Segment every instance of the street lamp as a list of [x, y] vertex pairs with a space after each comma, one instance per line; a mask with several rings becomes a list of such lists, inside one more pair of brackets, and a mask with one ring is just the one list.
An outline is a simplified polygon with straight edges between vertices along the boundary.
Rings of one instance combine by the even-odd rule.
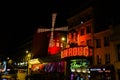
[[61, 40], [64, 41], [66, 40], [65, 37], [62, 37]]
[[26, 55], [27, 61], [27, 73], [29, 76], [30, 72], [30, 68], [29, 70], [30, 66], [30, 63], [29, 65], [31, 57], [31, 53], [27, 50], [26, 51], [27, 57]]
[[61, 45], [62, 49], [66, 48], [66, 37], [62, 37], [61, 39], [62, 43], [62, 47]]

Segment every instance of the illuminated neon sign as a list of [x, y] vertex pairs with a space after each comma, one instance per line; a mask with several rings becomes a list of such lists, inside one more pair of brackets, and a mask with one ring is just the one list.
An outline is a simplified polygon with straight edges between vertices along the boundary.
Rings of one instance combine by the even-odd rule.
[[84, 67], [86, 68], [88, 65], [87, 61], [79, 61], [75, 60], [71, 62], [70, 67], [71, 69], [75, 69], [79, 68]]
[[61, 58], [69, 57], [76, 56], [86, 56], [84, 57], [92, 56], [92, 49], [91, 49], [87, 47], [75, 47], [73, 48], [68, 48], [62, 51], [61, 52]]
[[82, 64], [76, 64], [78, 63], [74, 62], [72, 64], [71, 62], [71, 67], [72, 69], [77, 68], [84, 67], [88, 66], [86, 64], [86, 62], [80, 63]]

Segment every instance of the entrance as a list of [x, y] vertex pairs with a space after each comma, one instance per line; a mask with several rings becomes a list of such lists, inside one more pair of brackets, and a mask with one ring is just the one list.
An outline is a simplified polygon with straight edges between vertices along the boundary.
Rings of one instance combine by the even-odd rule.
[[70, 80], [89, 80], [89, 78], [90, 72], [88, 68], [89, 68], [89, 61], [85, 59], [73, 59], [71, 60], [70, 61], [70, 65], [69, 63], [70, 69], [69, 67], [70, 71]]
[[87, 73], [77, 72], [73, 72], [75, 73], [71, 73], [70, 78], [70, 80], [89, 80], [89, 73], [85, 72]]
[[93, 49], [91, 47], [85, 46], [75, 46], [77, 47], [73, 47], [67, 48], [61, 51], [61, 59], [63, 59], [67, 62], [66, 66], [66, 70], [65, 74], [66, 74], [65, 76], [66, 80], [89, 80], [90, 75], [90, 71], [89, 70], [90, 64], [92, 64], [93, 60]]

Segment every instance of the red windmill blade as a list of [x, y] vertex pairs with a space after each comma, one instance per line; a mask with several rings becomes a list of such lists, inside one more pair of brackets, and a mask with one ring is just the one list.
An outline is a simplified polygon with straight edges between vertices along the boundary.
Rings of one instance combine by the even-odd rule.
[[56, 18], [57, 14], [55, 13], [54, 13], [52, 15], [52, 28], [51, 29], [41, 28], [40, 28], [36, 31], [39, 33], [44, 32], [51, 31], [50, 41], [49, 42], [49, 48], [50, 48], [54, 46], [54, 31], [68, 31], [68, 27], [67, 26], [58, 28], [54, 28]]

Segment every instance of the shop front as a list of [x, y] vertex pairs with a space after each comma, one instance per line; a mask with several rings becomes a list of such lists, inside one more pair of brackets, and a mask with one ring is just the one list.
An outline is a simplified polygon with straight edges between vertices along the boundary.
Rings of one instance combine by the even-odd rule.
[[62, 77], [63, 79], [64, 75], [64, 71], [65, 67], [64, 69], [65, 63], [64, 61], [59, 61], [57, 62], [46, 62], [35, 64], [34, 63], [31, 67], [31, 72], [32, 76], [36, 76], [38, 79], [42, 79], [51, 80], [49, 79], [61, 80]]
[[66, 70], [65, 72], [66, 80], [89, 80], [90, 76], [90, 69], [89, 71], [90, 66], [92, 63], [92, 57], [93, 53], [92, 48], [90, 48], [87, 46], [76, 46], [78, 47], [73, 47], [64, 49], [61, 53], [61, 59], [65, 60], [66, 62]]
[[114, 66], [112, 65], [102, 65], [100, 66], [95, 66], [90, 68], [89, 70], [91, 75], [90, 76], [90, 80], [115, 80], [115, 76], [114, 73], [115, 75]]

